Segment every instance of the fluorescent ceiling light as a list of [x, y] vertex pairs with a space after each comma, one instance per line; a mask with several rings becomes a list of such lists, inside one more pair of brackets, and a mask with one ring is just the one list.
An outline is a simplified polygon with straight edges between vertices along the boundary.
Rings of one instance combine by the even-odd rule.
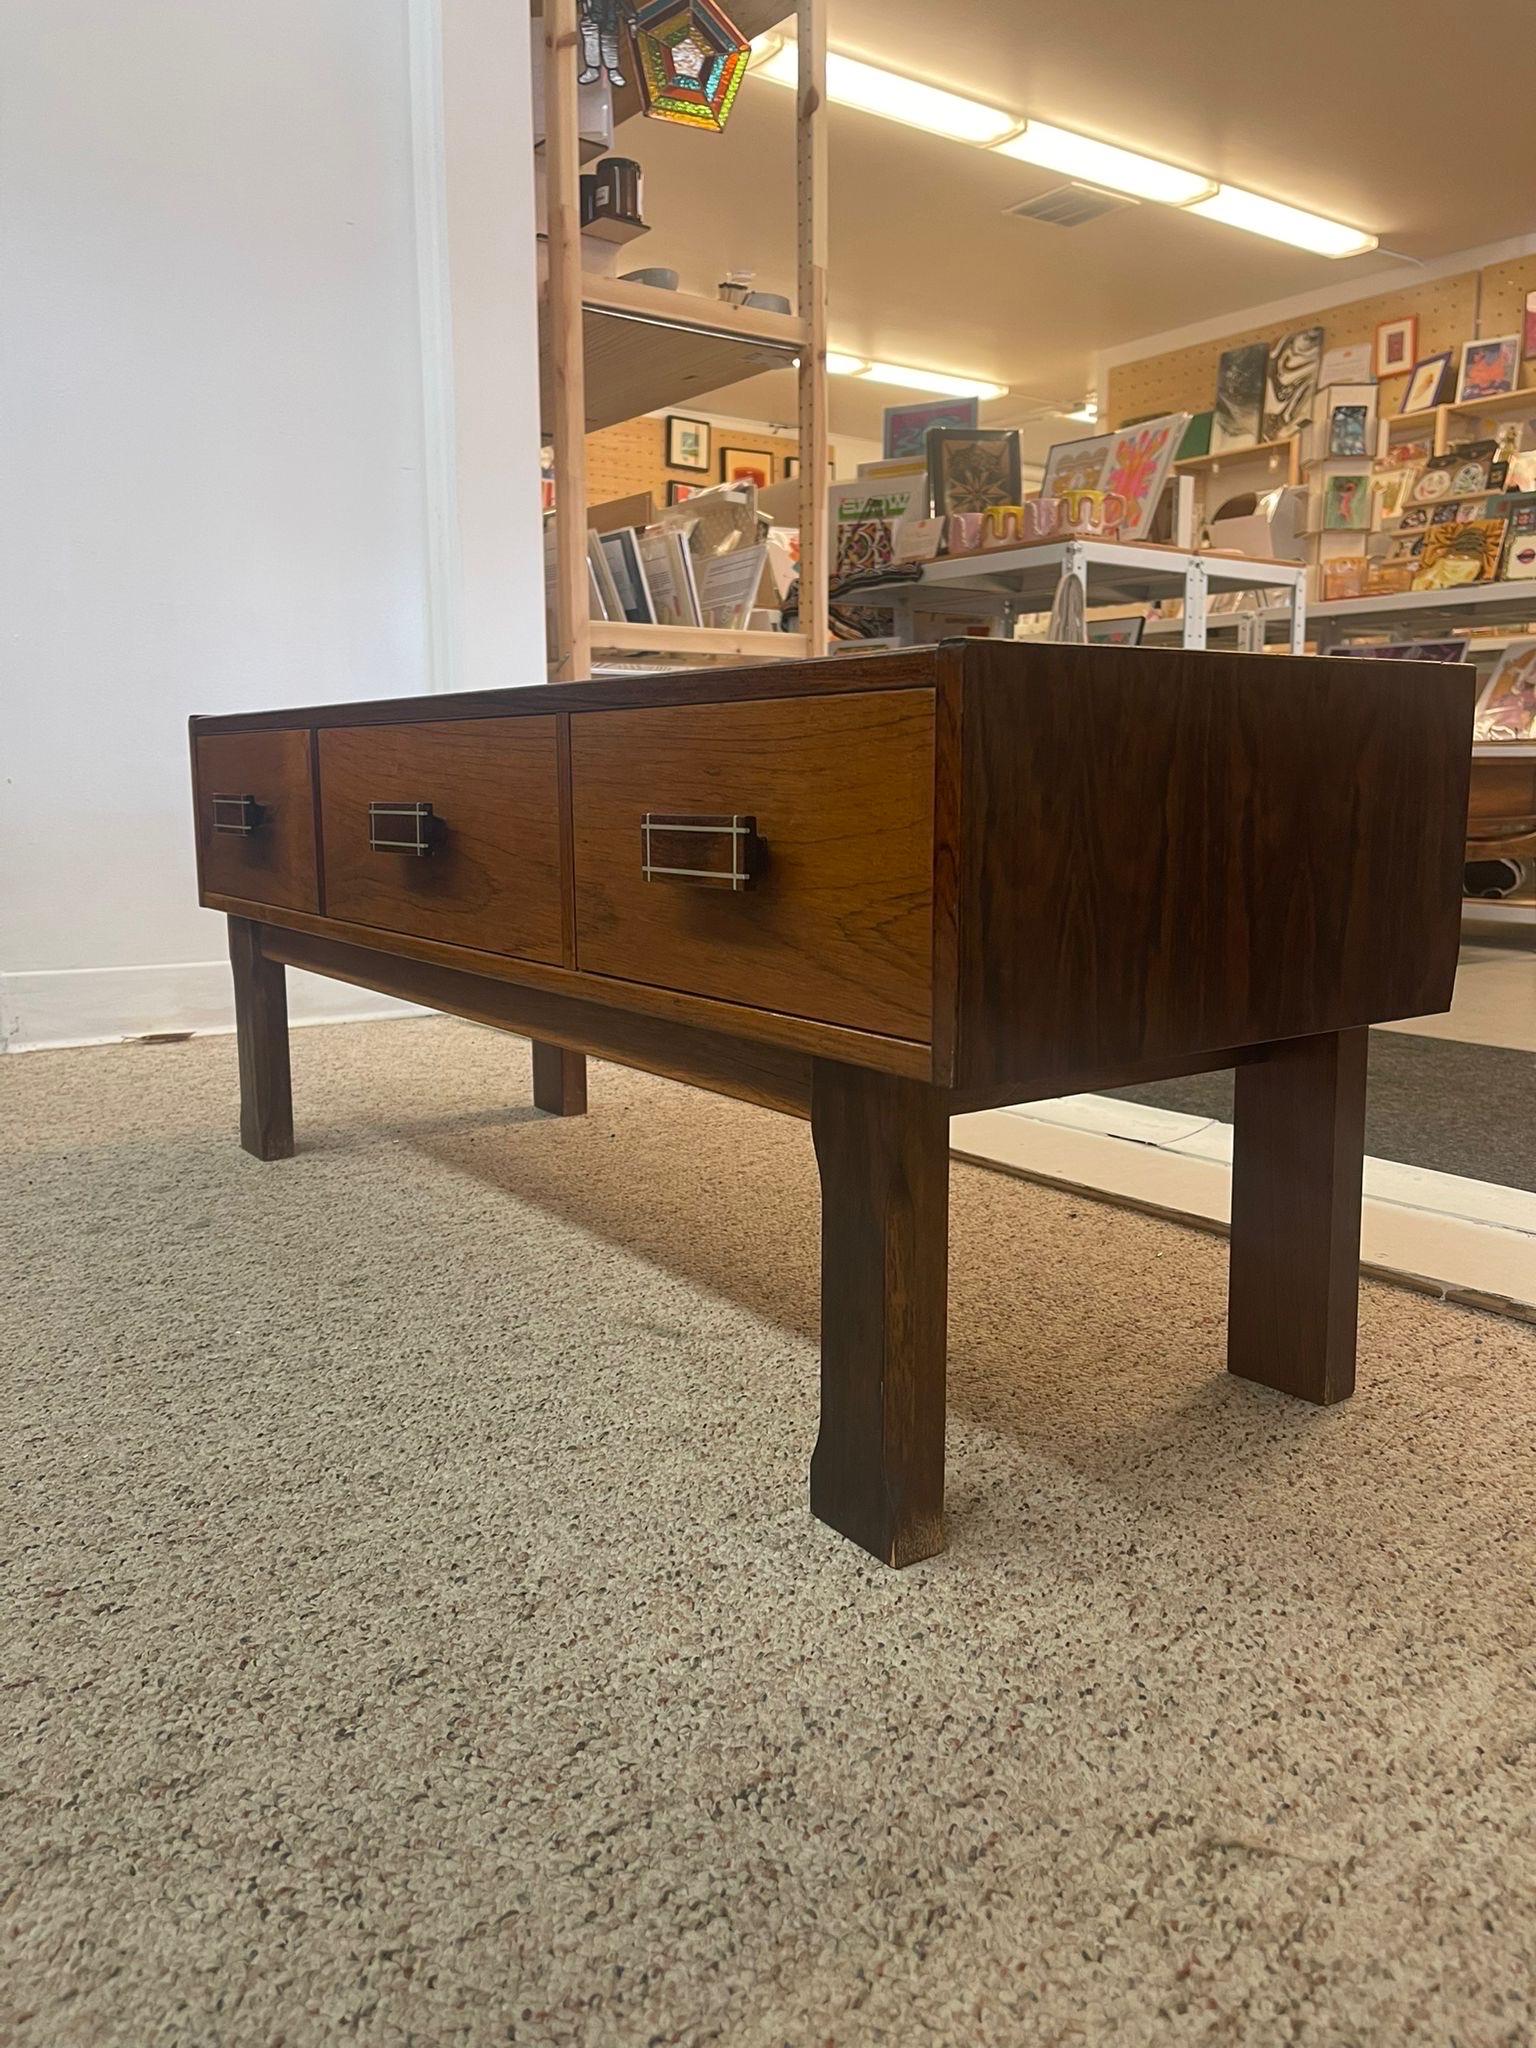
[[997, 153], [1145, 199], [1182, 207], [1217, 193], [1216, 181], [1173, 165], [1030, 118], [1021, 133], [994, 146]]
[[1369, 251], [1378, 246], [1378, 237], [1306, 211], [1223, 183], [1212, 196], [1187, 206], [1187, 212], [1281, 241], [1331, 259]]
[[[981, 102], [896, 74], [836, 52], [827, 53], [827, 96], [830, 101], [983, 148], [1000, 141], [1019, 128], [1018, 117]], [[791, 88], [798, 86], [798, 56], [795, 42], [787, 40], [755, 66], [755, 74]]]
[[829, 375], [862, 375], [868, 366], [865, 359], [829, 351], [825, 360], [825, 366]]
[[889, 385], [947, 396], [993, 399], [1007, 395], [1009, 387], [983, 380], [874, 361], [869, 363], [863, 373], [865, 382]]

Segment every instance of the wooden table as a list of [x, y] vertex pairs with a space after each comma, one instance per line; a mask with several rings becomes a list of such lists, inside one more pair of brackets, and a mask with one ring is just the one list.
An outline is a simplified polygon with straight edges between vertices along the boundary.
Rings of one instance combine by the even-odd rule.
[[809, 1471], [812, 1512], [891, 1565], [909, 1564], [943, 1547], [948, 1118], [960, 1112], [1224, 1067], [1236, 1068], [1228, 1370], [1316, 1403], [1353, 1390], [1367, 1025], [1448, 1007], [1457, 958], [1473, 677], [1447, 665], [971, 642], [877, 656], [192, 720], [201, 902], [228, 914], [239, 1034], [243, 1145], [263, 1160], [293, 1152], [284, 967], [303, 967], [531, 1037], [536, 1104], [557, 1115], [585, 1109], [587, 1052], [810, 1119], [822, 1190], [821, 1424]]

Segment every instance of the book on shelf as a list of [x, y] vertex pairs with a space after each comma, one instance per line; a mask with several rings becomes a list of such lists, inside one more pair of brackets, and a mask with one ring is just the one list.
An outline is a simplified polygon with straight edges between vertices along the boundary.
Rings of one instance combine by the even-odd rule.
[[589, 595], [595, 591], [595, 608], [592, 613], [594, 619], [611, 622], [622, 620], [624, 615], [617, 585], [602, 546], [599, 533], [589, 531], [587, 548], [589, 579]]
[[759, 544], [697, 559], [693, 564], [702, 623], [706, 626], [735, 631], [744, 630], [756, 605], [767, 561], [767, 545]]
[[686, 527], [656, 525], [639, 535], [640, 556], [656, 622], [668, 626], [700, 626], [703, 622]]
[[598, 535], [599, 547], [606, 560], [617, 593], [620, 617], [632, 624], [654, 624], [656, 620], [636, 530], [629, 527]]

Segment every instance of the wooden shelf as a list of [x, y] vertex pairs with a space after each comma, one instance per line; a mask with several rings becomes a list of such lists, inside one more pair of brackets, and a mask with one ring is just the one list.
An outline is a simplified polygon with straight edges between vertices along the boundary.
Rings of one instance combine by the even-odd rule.
[[[633, 282], [589, 276], [583, 282], [583, 324], [586, 382], [586, 428], [589, 433], [663, 408], [691, 403], [703, 395], [766, 370], [787, 368], [807, 345], [804, 325], [795, 317]], [[551, 349], [541, 347], [542, 407], [546, 425], [552, 417]]]
[[738, 661], [808, 659], [810, 650], [806, 636], [798, 633], [637, 624], [596, 620], [591, 623], [592, 645], [595, 653], [652, 654], [674, 654], [696, 660], [725, 659]]
[[[1459, 402], [1451, 402], [1435, 409], [1450, 415], [1465, 414], [1479, 415], [1496, 413], [1501, 410], [1526, 404], [1536, 406], [1536, 385], [1501, 394]], [[1406, 418], [1414, 419], [1430, 415], [1410, 414]]]
[[1245, 464], [1267, 455], [1284, 455], [1295, 448], [1294, 436], [1281, 440], [1254, 444], [1244, 448], [1232, 448], [1176, 461], [1174, 467], [1177, 472], [1194, 473], [1208, 471], [1223, 464]]

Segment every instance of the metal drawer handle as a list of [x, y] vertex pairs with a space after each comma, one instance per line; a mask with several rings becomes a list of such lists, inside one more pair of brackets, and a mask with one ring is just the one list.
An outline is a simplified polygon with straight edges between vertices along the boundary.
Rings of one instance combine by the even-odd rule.
[[369, 845], [374, 850], [408, 854], [415, 857], [429, 856], [445, 835], [446, 823], [435, 816], [431, 802], [401, 803], [369, 802]]
[[214, 794], [211, 798], [212, 830], [216, 833], [250, 837], [265, 821], [267, 814], [263, 806], [251, 795]]
[[755, 817], [742, 815], [677, 814], [646, 812], [642, 818], [642, 874], [646, 882], [666, 882], [738, 892], [750, 889], [763, 864], [764, 845], [757, 834]]

